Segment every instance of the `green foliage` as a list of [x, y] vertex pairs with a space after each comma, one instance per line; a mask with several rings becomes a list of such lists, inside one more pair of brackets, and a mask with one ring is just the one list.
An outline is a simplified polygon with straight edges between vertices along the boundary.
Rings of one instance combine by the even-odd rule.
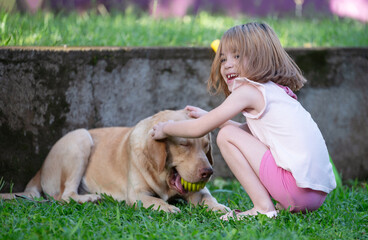
[[[304, 214], [292, 214], [286, 211], [281, 211], [276, 219], [270, 219], [263, 215], [247, 218], [242, 221], [234, 221], [224, 222], [218, 219], [222, 214], [207, 211], [206, 206], [194, 207], [181, 202], [176, 204], [183, 212], [174, 214], [142, 208], [139, 203], [132, 207], [127, 206], [124, 202], [117, 202], [108, 196], [104, 196], [104, 200], [96, 204], [92, 203], [79, 204], [75, 202], [63, 203], [52, 201], [41, 203], [20, 199], [9, 201], [0, 200], [0, 239], [212, 239], [351, 239], [367, 239], [368, 219], [368, 184], [355, 181], [341, 187], [329, 194], [323, 206], [317, 211]], [[213, 195], [221, 202], [231, 207], [244, 210], [253, 207], [250, 200], [238, 182], [216, 179], [207, 185]]]
[[125, 46], [202, 46], [209, 47], [211, 42], [215, 39], [220, 38], [225, 31], [232, 26], [252, 21], [264, 21], [271, 25], [278, 34], [282, 44], [285, 47], [343, 46], [368, 46], [368, 32], [367, 25], [358, 21], [333, 17], [297, 18], [287, 17], [283, 18], [271, 16], [266, 18], [250, 18], [246, 16], [232, 17], [213, 15], [203, 12], [195, 16], [186, 16], [182, 18], [156, 19], [144, 13], [138, 13], [129, 8], [124, 12], [119, 12], [103, 15], [99, 15], [92, 11], [81, 14], [76, 13], [62, 14], [64, 13], [39, 12], [33, 15], [17, 13], [7, 13], [0, 10], [0, 46]]

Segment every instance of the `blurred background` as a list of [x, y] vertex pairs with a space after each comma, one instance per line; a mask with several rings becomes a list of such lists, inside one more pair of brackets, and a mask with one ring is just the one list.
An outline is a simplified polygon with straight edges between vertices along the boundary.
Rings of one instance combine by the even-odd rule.
[[97, 10], [101, 14], [106, 14], [112, 11], [124, 11], [130, 6], [148, 13], [152, 16], [161, 18], [176, 17], [182, 17], [188, 14], [194, 15], [202, 11], [206, 11], [213, 14], [223, 14], [231, 16], [235, 16], [241, 14], [245, 14], [249, 16], [264, 16], [272, 14], [277, 16], [290, 15], [302, 16], [307, 15], [320, 14], [335, 15], [341, 17], [346, 17], [358, 20], [364, 22], [368, 22], [368, 0], [133, 0], [35, 0], [0, 0], [0, 8], [8, 12], [17, 11], [34, 13], [41, 10], [43, 11], [64, 12], [72, 11], [83, 12], [93, 9]]

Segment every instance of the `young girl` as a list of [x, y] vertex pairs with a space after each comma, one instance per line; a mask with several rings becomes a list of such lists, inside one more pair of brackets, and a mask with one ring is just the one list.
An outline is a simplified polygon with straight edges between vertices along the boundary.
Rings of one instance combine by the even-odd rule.
[[[162, 122], [154, 126], [151, 132], [152, 137], [157, 140], [172, 136], [177, 136], [190, 138], [201, 137], [216, 128], [220, 128], [217, 138], [217, 143], [222, 155], [232, 172], [244, 188], [253, 203], [253, 208], [243, 212], [236, 210], [232, 211], [221, 217], [224, 221], [231, 217], [239, 219], [244, 216], [249, 215], [265, 214], [270, 217], [276, 216], [277, 212], [271, 198], [277, 201], [276, 209], [288, 209], [292, 212], [311, 211], [318, 209], [324, 201], [327, 194], [335, 188], [336, 184], [326, 145], [319, 129], [309, 113], [301, 105], [293, 92], [299, 90], [306, 81], [298, 67], [282, 47], [275, 33], [266, 23], [249, 23], [231, 28], [223, 35], [211, 69], [211, 74], [207, 86], [214, 89], [216, 93], [223, 91], [227, 98], [221, 105], [209, 112], [193, 106], [185, 107], [194, 119], [176, 122]], [[242, 124], [230, 120], [240, 112], [246, 117], [246, 123]]]

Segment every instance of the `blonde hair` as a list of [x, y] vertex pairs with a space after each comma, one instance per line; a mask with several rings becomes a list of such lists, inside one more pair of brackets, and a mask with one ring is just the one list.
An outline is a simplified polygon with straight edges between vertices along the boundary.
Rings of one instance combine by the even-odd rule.
[[303, 76], [300, 69], [283, 48], [276, 34], [271, 27], [264, 23], [258, 23], [254, 22], [236, 26], [231, 28], [225, 32], [221, 39], [220, 44], [216, 53], [215, 58], [212, 64], [210, 76], [208, 82], [208, 90], [216, 94], [222, 91], [227, 97], [230, 93], [226, 83], [221, 74], [221, 55], [224, 49], [238, 53], [240, 57], [240, 76], [257, 82], [264, 83], [271, 81], [281, 85], [289, 87], [293, 91], [299, 90], [307, 82]]

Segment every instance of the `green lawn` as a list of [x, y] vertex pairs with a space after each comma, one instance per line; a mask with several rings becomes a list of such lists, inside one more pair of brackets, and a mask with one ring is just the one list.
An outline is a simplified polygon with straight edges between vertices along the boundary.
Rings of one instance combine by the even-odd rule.
[[293, 18], [288, 17], [284, 18], [275, 17], [259, 18], [239, 17], [235, 18], [223, 16], [213, 15], [203, 12], [196, 16], [187, 16], [183, 18], [155, 19], [144, 13], [136, 13], [131, 8], [123, 13], [112, 13], [108, 15], [99, 15], [91, 12], [83, 14], [72, 13], [68, 14], [40, 13], [34, 15], [0, 12], [0, 46], [131, 46], [209, 46], [214, 39], [220, 38], [225, 31], [232, 26], [252, 21], [264, 21], [271, 25], [278, 34], [283, 46], [288, 47], [349, 46], [368, 46], [368, 29], [366, 24], [353, 20], [335, 17]]
[[[250, 217], [242, 221], [236, 221], [224, 222], [219, 219], [220, 213], [209, 212], [203, 207], [192, 207], [180, 201], [175, 204], [183, 211], [177, 214], [170, 214], [137, 207], [136, 209], [115, 201], [108, 197], [98, 204], [88, 203], [82, 204], [72, 203], [64, 204], [54, 201], [39, 203], [21, 199], [9, 201], [0, 200], [0, 239], [212, 239], [350, 239], [368, 239], [368, 183], [351, 182], [349, 186], [345, 185], [335, 190], [329, 195], [321, 208], [317, 211], [305, 214], [292, 214], [282, 210], [276, 219], [270, 219], [263, 215], [255, 217]], [[232, 208], [247, 209], [252, 207], [249, 197], [244, 192], [236, 181], [226, 181], [217, 179], [208, 184], [211, 192], [218, 200]]]

